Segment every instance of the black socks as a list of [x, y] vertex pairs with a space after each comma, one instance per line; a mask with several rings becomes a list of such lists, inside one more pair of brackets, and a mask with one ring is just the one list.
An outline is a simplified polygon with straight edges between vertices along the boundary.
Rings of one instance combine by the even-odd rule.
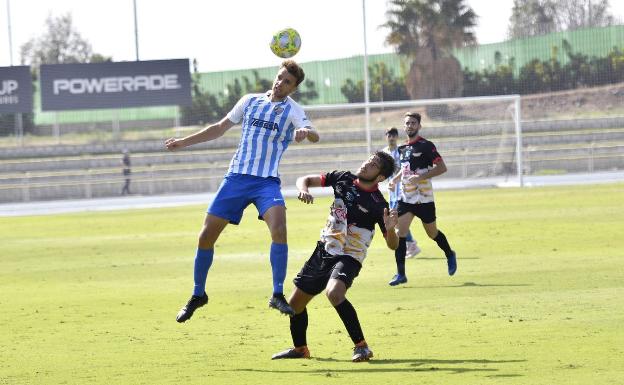
[[[355, 310], [351, 303], [346, 299], [341, 303], [335, 307], [336, 311], [343, 322], [354, 344], [356, 344], [364, 340], [364, 338], [360, 323]], [[303, 312], [294, 316], [290, 317], [290, 329], [294, 347], [308, 346], [307, 345], [306, 333], [308, 325], [308, 319], [307, 308]]]
[[335, 307], [337, 312], [344, 324], [354, 344], [356, 344], [364, 340], [363, 333], [355, 310], [351, 303], [346, 299], [344, 301]]
[[399, 245], [397, 249], [395, 251], [395, 257], [397, 268], [397, 273], [404, 276], [405, 274], [405, 268], [406, 246], [406, 238], [404, 237], [400, 237], [399, 240]]
[[438, 232], [437, 236], [433, 239], [444, 252], [447, 258], [452, 254], [452, 251], [450, 246], [445, 235], [440, 231], [438, 229]]
[[301, 313], [290, 317], [290, 329], [294, 347], [299, 347], [307, 345], [306, 337], [306, 333], [308, 325], [308, 319], [307, 308]]

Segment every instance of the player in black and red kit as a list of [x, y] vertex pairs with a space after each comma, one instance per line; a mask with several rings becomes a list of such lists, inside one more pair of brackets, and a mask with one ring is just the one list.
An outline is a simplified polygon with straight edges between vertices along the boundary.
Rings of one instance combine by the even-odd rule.
[[306, 306], [313, 297], [325, 290], [328, 298], [343, 322], [355, 346], [352, 361], [356, 362], [368, 360], [373, 354], [366, 342], [355, 309], [345, 296], [347, 291], [360, 271], [377, 224], [384, 235], [388, 247], [394, 250], [398, 246], [399, 240], [395, 229], [398, 219], [396, 210], [390, 210], [384, 197], [377, 187], [378, 183], [393, 175], [395, 168], [394, 160], [389, 154], [379, 151], [362, 164], [356, 175], [346, 171], [335, 171], [320, 175], [309, 175], [298, 179], [299, 199], [306, 203], [313, 203], [313, 198], [308, 191], [309, 187], [331, 186], [335, 192], [328, 219], [315, 250], [294, 280], [295, 288], [289, 299], [289, 304], [296, 313], [290, 319], [290, 329], [294, 347], [274, 355], [272, 359], [297, 358], [308, 358], [310, 354], [307, 347], [306, 334], [308, 319]]
[[414, 112], [407, 112], [404, 117], [405, 131], [408, 137], [408, 143], [398, 147], [400, 158], [401, 171], [388, 183], [390, 189], [401, 179], [401, 191], [397, 209], [399, 217], [398, 225], [399, 233], [399, 246], [395, 251], [395, 256], [397, 267], [397, 273], [390, 282], [392, 286], [407, 282], [405, 271], [406, 237], [410, 224], [415, 216], [421, 219], [424, 228], [428, 236], [435, 241], [444, 252], [447, 259], [448, 275], [454, 275], [457, 269], [456, 254], [451, 248], [446, 237], [437, 227], [435, 206], [431, 178], [438, 176], [447, 171], [446, 165], [433, 143], [418, 135], [421, 128], [421, 114]]

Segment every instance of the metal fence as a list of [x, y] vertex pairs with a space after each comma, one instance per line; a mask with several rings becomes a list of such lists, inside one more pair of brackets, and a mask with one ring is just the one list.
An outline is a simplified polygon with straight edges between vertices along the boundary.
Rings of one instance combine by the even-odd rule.
[[[369, 56], [371, 104], [363, 105], [363, 57], [303, 63], [307, 81], [295, 96], [306, 109], [323, 137], [319, 144], [305, 146], [297, 145], [287, 152], [282, 167], [283, 183], [291, 183], [298, 174], [334, 167], [354, 168], [370, 150], [384, 146], [383, 130], [389, 126], [402, 126], [402, 115], [408, 107], [418, 109], [426, 119], [424, 135], [436, 142], [450, 167], [444, 178], [475, 179], [497, 176], [520, 182], [523, 176], [622, 170], [624, 139], [624, 55], [622, 51], [624, 26], [611, 26], [516, 40], [459, 50], [454, 53], [463, 68], [462, 94], [494, 95], [521, 88], [521, 98], [502, 96], [409, 101], [410, 62], [394, 54]], [[0, 202], [108, 196], [118, 195], [125, 180], [121, 174], [120, 161], [122, 150], [129, 150], [133, 159], [132, 191], [141, 194], [211, 191], [217, 187], [238, 141], [239, 130], [235, 128], [222, 139], [176, 154], [164, 153], [163, 142], [166, 138], [185, 135], [225, 115], [243, 93], [264, 91], [270, 87], [276, 67], [214, 73], [191, 73], [193, 104], [187, 107], [161, 106], [92, 110], [42, 112], [38, 82], [34, 83], [33, 113], [0, 114]]]
[[[292, 187], [297, 176], [336, 169], [355, 169], [371, 151], [385, 146], [384, 129], [396, 125], [401, 131], [404, 112], [411, 110], [423, 113], [423, 135], [434, 142], [444, 158], [449, 171], [440, 178], [469, 182], [495, 178], [500, 181], [520, 185], [524, 176], [573, 174], [624, 170], [624, 117], [605, 117], [526, 119], [523, 108], [537, 101], [514, 96], [497, 97], [316, 106], [308, 106], [306, 112], [322, 136], [318, 144], [293, 144], [285, 154], [280, 169], [283, 186]], [[131, 153], [132, 165], [130, 192], [143, 195], [216, 191], [239, 141], [240, 129], [236, 127], [217, 140], [172, 153], [164, 150], [163, 139], [111, 141], [85, 145], [70, 144], [5, 148], [0, 159], [0, 202], [120, 196], [126, 178], [122, 173], [121, 157], [124, 149]], [[194, 131], [199, 127], [180, 128], [184, 133]]]

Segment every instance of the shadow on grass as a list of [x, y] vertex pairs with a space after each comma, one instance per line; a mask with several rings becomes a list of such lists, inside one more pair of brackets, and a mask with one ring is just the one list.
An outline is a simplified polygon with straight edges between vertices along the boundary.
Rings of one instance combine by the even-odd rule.
[[465, 363], [474, 364], [490, 364], [513, 363], [526, 362], [526, 360], [498, 360], [476, 359], [462, 359], [454, 360], [432, 359], [378, 359], [369, 361], [370, 364], [400, 364], [407, 363], [413, 365], [436, 364], [467, 364]]
[[[480, 365], [495, 364], [526, 362], [526, 360], [498, 360], [476, 359], [452, 360], [428, 359], [374, 359], [365, 363], [353, 364], [353, 367], [348, 369], [337, 369], [323, 368], [315, 369], [299, 368], [296, 370], [279, 370], [248, 368], [233, 369], [228, 371], [259, 372], [266, 373], [299, 373], [306, 372], [314, 374], [341, 373], [348, 373], [352, 372], [363, 373], [387, 373], [410, 372], [429, 372], [433, 371], [448, 372], [455, 374], [474, 372], [497, 372], [500, 370], [495, 368], [471, 367], [467, 367], [466, 364], [476, 364]], [[350, 360], [318, 357], [314, 357], [310, 360], [323, 363], [345, 363], [352, 364]], [[515, 374], [492, 374], [487, 377], [517, 377], [522, 376]], [[399, 365], [406, 364], [409, 366], [404, 368], [389, 367], [386, 365]]]
[[[442, 256], [443, 257], [424, 257], [416, 256], [412, 258], [408, 258], [416, 261], [421, 260], [446, 260], [446, 258]], [[479, 257], [458, 257], [458, 260], [475, 260], [480, 259]]]
[[450, 288], [473, 287], [513, 287], [532, 286], [532, 284], [484, 284], [472, 282], [464, 282], [463, 284], [451, 285], [429, 286], [401, 286], [401, 288], [410, 289], [436, 288]]

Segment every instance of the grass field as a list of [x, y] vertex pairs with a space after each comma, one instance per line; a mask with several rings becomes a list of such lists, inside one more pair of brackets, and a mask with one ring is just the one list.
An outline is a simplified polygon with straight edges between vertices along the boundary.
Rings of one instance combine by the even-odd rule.
[[[176, 324], [174, 315], [190, 296], [195, 237], [203, 218], [203, 206], [0, 219], [0, 384], [470, 384], [623, 384], [624, 370], [624, 184], [612, 185], [438, 192], [438, 223], [458, 253], [459, 273], [449, 278], [441, 252], [418, 225], [412, 228], [424, 252], [407, 263], [409, 283], [394, 289], [386, 285], [394, 271], [394, 257], [377, 234], [361, 273], [347, 295], [358, 311], [366, 338], [376, 356], [370, 363], [350, 363], [352, 343], [328, 300], [321, 295], [311, 303], [308, 341], [313, 359], [271, 362], [270, 355], [291, 345], [287, 318], [266, 307], [272, 284], [267, 253], [270, 237], [252, 207], [248, 209], [240, 227], [228, 226], [217, 247], [208, 282], [209, 303], [186, 324]], [[290, 257], [286, 288], [311, 251], [327, 215], [329, 198], [321, 198], [312, 206], [288, 201]]]

